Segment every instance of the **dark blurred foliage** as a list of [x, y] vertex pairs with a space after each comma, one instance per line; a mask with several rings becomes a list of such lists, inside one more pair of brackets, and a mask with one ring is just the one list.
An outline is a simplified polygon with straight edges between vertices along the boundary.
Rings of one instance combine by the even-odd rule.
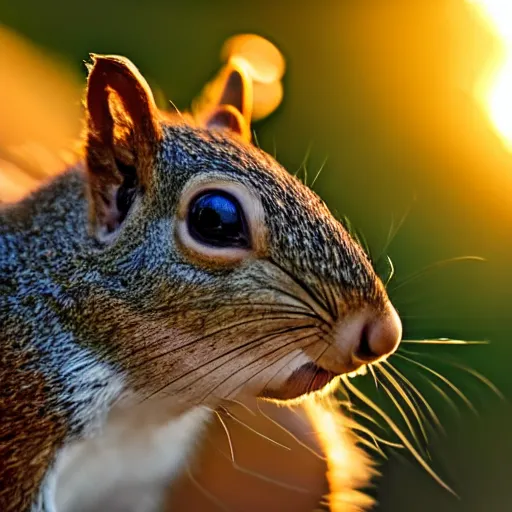
[[[125, 54], [135, 62], [157, 90], [184, 109], [218, 69], [220, 48], [228, 36], [249, 31], [267, 37], [281, 49], [287, 61], [284, 103], [272, 117], [255, 126], [260, 144], [292, 172], [299, 168], [309, 148], [308, 183], [314, 178], [325, 157], [329, 158], [314, 187], [338, 215], [346, 215], [367, 240], [374, 256], [387, 252], [397, 271], [389, 286], [391, 296], [403, 318], [406, 338], [445, 337], [492, 342], [483, 346], [403, 346], [427, 355], [414, 358], [431, 366], [459, 386], [476, 408], [477, 416], [443, 382], [419, 367], [397, 359], [397, 365], [425, 392], [446, 430], [446, 435], [432, 433], [428, 447], [433, 465], [461, 497], [457, 500], [434, 482], [405, 452], [391, 453], [377, 491], [381, 511], [432, 511], [495, 512], [509, 510], [512, 499], [512, 411], [475, 377], [445, 363], [450, 358], [489, 377], [509, 399], [512, 395], [511, 361], [512, 253], [512, 155], [508, 153], [473, 92], [479, 79], [491, 69], [498, 42], [469, 5], [461, 0], [282, 2], [90, 0], [84, 3], [59, 0], [1, 0], [0, 20], [62, 59], [85, 77], [82, 61], [92, 52]], [[438, 261], [468, 255], [486, 258], [486, 262], [461, 261], [439, 265], [407, 282], [407, 277]], [[385, 248], [389, 230], [407, 216], [389, 247]], [[452, 397], [454, 407], [426, 381], [432, 380]], [[379, 261], [384, 275], [389, 270]]]

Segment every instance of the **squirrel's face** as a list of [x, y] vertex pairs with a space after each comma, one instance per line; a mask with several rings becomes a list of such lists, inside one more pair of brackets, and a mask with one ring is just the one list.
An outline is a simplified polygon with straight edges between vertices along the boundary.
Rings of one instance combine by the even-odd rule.
[[244, 140], [240, 112], [222, 104], [200, 128], [180, 119], [170, 119], [157, 111], [147, 85], [130, 63], [121, 58], [97, 57], [90, 75], [88, 93], [89, 126], [87, 160], [94, 231], [104, 245], [100, 262], [112, 277], [122, 273], [123, 293], [115, 295], [122, 304], [123, 328], [109, 341], [120, 346], [118, 363], [124, 368], [134, 388], [146, 395], [162, 393], [177, 395], [192, 403], [236, 397], [245, 393], [279, 399], [291, 399], [323, 387], [337, 377], [392, 354], [401, 339], [401, 323], [365, 253], [316, 195], [264, 153]]

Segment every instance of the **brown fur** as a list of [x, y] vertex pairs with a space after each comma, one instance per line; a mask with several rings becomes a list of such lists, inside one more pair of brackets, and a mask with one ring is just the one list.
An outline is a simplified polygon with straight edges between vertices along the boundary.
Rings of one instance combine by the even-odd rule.
[[[25, 353], [25, 357], [18, 357], [14, 360], [10, 359], [11, 352], [1, 352], [0, 371], [0, 511], [18, 511], [28, 509], [36, 497], [36, 493], [48, 468], [52, 463], [57, 447], [63, 442], [67, 428], [67, 424], [64, 411], [55, 410], [51, 395], [58, 390], [49, 388], [48, 381], [39, 371], [27, 367], [36, 354]], [[8, 342], [2, 339], [1, 343]]]

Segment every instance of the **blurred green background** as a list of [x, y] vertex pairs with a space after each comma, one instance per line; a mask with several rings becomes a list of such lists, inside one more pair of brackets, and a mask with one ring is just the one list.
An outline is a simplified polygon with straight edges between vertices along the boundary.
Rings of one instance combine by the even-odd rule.
[[[285, 99], [276, 114], [255, 126], [261, 146], [272, 153], [275, 145], [279, 162], [295, 172], [311, 145], [308, 167], [310, 181], [326, 156], [328, 160], [314, 187], [334, 211], [346, 216], [366, 238], [375, 256], [384, 251], [390, 227], [409, 213], [387, 251], [397, 271], [388, 289], [404, 321], [406, 338], [446, 337], [470, 340], [490, 340], [489, 346], [418, 347], [416, 359], [431, 366], [454, 382], [469, 398], [479, 414], [475, 414], [443, 383], [417, 366], [396, 362], [408, 377], [424, 390], [446, 429], [446, 435], [432, 433], [429, 445], [432, 464], [461, 497], [457, 500], [438, 485], [409, 457], [390, 454], [376, 491], [380, 511], [511, 511], [512, 493], [512, 410], [472, 375], [444, 363], [450, 358], [491, 378], [509, 400], [512, 396], [512, 349], [510, 317], [512, 300], [512, 159], [474, 92], [490, 72], [501, 47], [492, 30], [466, 1], [458, 0], [371, 1], [365, 0], [319, 2], [102, 0], [75, 2], [60, 0], [0, 0], [0, 22], [26, 36], [86, 77], [82, 62], [90, 52], [125, 54], [180, 108], [185, 108], [218, 69], [221, 44], [232, 34], [249, 32], [268, 37], [286, 55]], [[464, 261], [441, 265], [408, 281], [401, 281], [430, 265], [456, 256], [482, 256], [487, 262]], [[432, 380], [453, 398], [453, 404], [443, 398], [421, 375]]]

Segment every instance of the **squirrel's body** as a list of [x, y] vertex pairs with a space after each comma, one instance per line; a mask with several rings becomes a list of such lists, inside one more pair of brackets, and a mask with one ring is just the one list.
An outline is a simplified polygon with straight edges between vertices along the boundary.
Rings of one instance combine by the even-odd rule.
[[[73, 273], [80, 279], [80, 259], [85, 258], [94, 245], [86, 230], [86, 208], [83, 173], [75, 169], [59, 177], [49, 185], [21, 203], [0, 212], [1, 231], [0, 244], [1, 306], [2, 328], [0, 335], [2, 350], [0, 377], [2, 383], [0, 408], [2, 420], [0, 427], [1, 488], [19, 487], [19, 502], [13, 501], [10, 505], [21, 510], [28, 505], [21, 493], [21, 489], [38, 486], [44, 475], [43, 468], [52, 464], [58, 447], [68, 440], [86, 435], [97, 424], [101, 423], [111, 404], [123, 390], [122, 377], [107, 363], [100, 361], [94, 350], [79, 342], [80, 335], [68, 326], [73, 314], [80, 314], [81, 304], [76, 298], [86, 290], [71, 286]], [[20, 437], [12, 433], [23, 434], [24, 443], [20, 443]]]
[[[163, 413], [139, 406], [133, 415], [120, 421], [115, 418], [103, 428], [112, 405], [124, 395], [129, 400], [130, 391], [125, 384], [122, 373], [95, 354], [93, 338], [84, 337], [74, 329], [73, 316], [84, 316], [91, 310], [90, 323], [115, 325], [108, 318], [109, 312], [92, 304], [99, 290], [94, 284], [99, 278], [105, 283], [107, 278], [88, 274], [86, 261], [98, 247], [87, 231], [86, 183], [83, 168], [79, 166], [66, 172], [22, 202], [0, 211], [0, 268], [2, 301], [0, 310], [2, 315], [1, 347], [10, 346], [10, 351], [2, 351], [0, 417], [1, 460], [0, 487], [6, 489], [13, 484], [21, 489], [43, 483], [35, 499], [34, 512], [54, 510], [55, 483], [60, 475], [66, 476], [70, 466], [89, 451], [110, 448], [114, 456], [110, 466], [103, 466], [103, 479], [97, 474], [101, 465], [94, 465], [94, 493], [101, 496], [97, 484], [102, 481], [106, 486], [126, 474], [119, 459], [121, 448], [130, 450], [130, 443], [137, 440], [135, 474], [165, 485], [172, 474], [180, 469], [184, 457], [209, 417], [206, 409], [199, 407], [182, 414], [165, 404]], [[20, 495], [8, 505], [15, 511], [27, 506]], [[144, 454], [148, 457], [151, 469], [146, 472], [140, 467]], [[27, 439], [22, 445], [12, 432], [23, 432]], [[65, 481], [62, 487], [76, 490], [80, 485]], [[91, 283], [93, 298], [87, 301], [87, 283]], [[155, 474], [154, 461], [156, 450], [161, 458]], [[42, 468], [52, 466], [53, 470], [43, 478]], [[145, 415], [143, 424], [136, 422], [141, 409]], [[133, 430], [128, 441], [123, 431], [125, 427]], [[79, 503], [87, 510], [87, 501], [84, 495]], [[101, 451], [101, 461], [108, 461], [108, 455]], [[156, 488], [151, 503], [160, 496]], [[61, 498], [64, 506], [68, 499], [66, 495]], [[16, 408], [12, 410], [11, 400], [16, 402]], [[57, 447], [68, 444], [63, 451]], [[110, 275], [114, 284], [116, 275]]]
[[99, 57], [91, 70], [87, 95], [88, 125], [84, 163], [61, 175], [22, 202], [0, 209], [0, 465], [0, 502], [2, 510], [53, 510], [55, 477], [52, 468], [59, 469], [79, 443], [96, 437], [113, 410], [164, 398], [169, 417], [181, 422], [189, 414], [198, 414], [190, 438], [202, 429], [203, 409], [240, 396], [260, 396], [286, 400], [323, 387], [335, 377], [392, 353], [400, 340], [400, 324], [366, 255], [332, 216], [321, 200], [268, 156], [243, 140], [243, 112], [222, 104], [199, 127], [186, 120], [158, 113], [146, 83], [129, 61], [116, 57]]

